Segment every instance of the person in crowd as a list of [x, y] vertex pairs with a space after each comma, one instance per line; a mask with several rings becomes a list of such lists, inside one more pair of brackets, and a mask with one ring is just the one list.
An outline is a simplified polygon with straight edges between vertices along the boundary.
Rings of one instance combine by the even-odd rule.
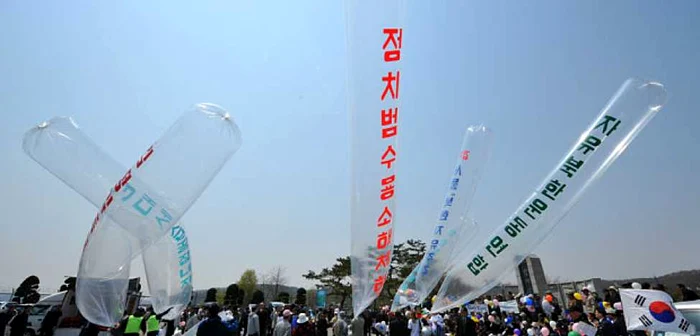
[[365, 322], [364, 318], [362, 314], [358, 314], [351, 322], [351, 326], [350, 326], [352, 333], [353, 336], [359, 335], [363, 335], [364, 333], [365, 326]]
[[327, 319], [326, 314], [326, 313], [322, 311], [317, 314], [316, 325], [316, 335], [319, 336], [327, 336], [328, 334], [328, 330], [330, 327], [329, 323]]
[[15, 307], [13, 306], [8, 306], [10, 307], [3, 308], [3, 309], [0, 313], [0, 336], [4, 336], [5, 335], [5, 331], [8, 324], [16, 314]]
[[10, 336], [23, 336], [26, 330], [29, 314], [31, 307], [25, 307], [16, 315], [15, 315], [9, 323], [10, 328], [11, 328], [10, 332]]
[[362, 313], [364, 322], [363, 336], [370, 336], [372, 324], [372, 320], [371, 313], [367, 310], [366, 310]]
[[[348, 328], [347, 324], [344, 319], [345, 317], [345, 312], [343, 311], [339, 311], [335, 322], [333, 325], [333, 332], [334, 336], [348, 336]], [[276, 335], [274, 336], [278, 336], [280, 335]]]
[[417, 317], [417, 312], [406, 311], [407, 316], [408, 320], [407, 327], [410, 333], [410, 336], [420, 336], [421, 330], [422, 328], [420, 320]]
[[684, 284], [677, 284], [677, 287], [681, 294], [681, 301], [690, 301], [699, 300], [700, 298], [697, 293], [692, 290], [687, 288]]
[[628, 335], [626, 324], [624, 318], [623, 311], [618, 309], [617, 308], [614, 316], [613, 319], [613, 326], [615, 330], [615, 334], [619, 336], [624, 336]]
[[217, 303], [209, 303], [204, 307], [204, 312], [206, 319], [201, 322], [197, 330], [196, 336], [228, 336], [228, 330], [222, 321], [220, 315], [219, 317], [220, 308]]
[[39, 330], [39, 335], [44, 336], [53, 336], [55, 327], [57, 326], [59, 320], [62, 315], [61, 307], [57, 305], [50, 308], [49, 312], [47, 312], [44, 318], [41, 323], [41, 326]]
[[168, 308], [167, 310], [160, 314], [156, 314], [152, 306], [147, 308], [146, 312], [143, 316], [141, 323], [140, 328], [144, 335], [151, 336], [157, 336], [159, 332], [160, 328], [160, 319], [171, 311], [173, 307]]
[[277, 323], [275, 327], [273, 332], [273, 336], [291, 336], [291, 323], [292, 313], [289, 309], [283, 310], [283, 317], [282, 321]]
[[595, 312], [595, 319], [597, 320], [597, 324], [598, 331], [595, 336], [618, 336], [612, 321], [607, 318], [605, 309], [601, 307], [596, 307]]
[[595, 311], [596, 307], [596, 303], [595, 298], [588, 288], [584, 287], [582, 290], [582, 292], [584, 300], [584, 312], [587, 314], [593, 314]]
[[408, 321], [405, 316], [407, 316], [401, 313], [395, 314], [389, 314], [390, 319], [388, 331], [391, 336], [409, 336], [410, 332], [408, 328]]
[[292, 331], [292, 336], [316, 336], [316, 330], [314, 324], [310, 321], [308, 316], [304, 313], [299, 313], [297, 317], [297, 327]]
[[190, 311], [192, 315], [186, 322], [185, 331], [188, 331], [200, 322], [201, 318], [203, 312], [200, 310], [195, 313], [194, 309]]
[[[476, 336], [477, 334], [476, 328], [476, 324], [468, 314], [466, 309], [462, 308], [460, 311], [458, 321], [457, 320], [456, 336]], [[410, 335], [413, 336], [415, 335]]]
[[247, 324], [246, 335], [251, 336], [266, 336], [260, 334], [260, 322], [259, 317], [256, 311], [256, 309], [251, 309], [247, 319]]
[[124, 336], [139, 336], [144, 315], [145, 315], [145, 309], [138, 307], [132, 315], [127, 315], [122, 319], [117, 328], [122, 332]]
[[266, 307], [264, 302], [261, 302], [258, 306], [258, 313], [260, 328], [260, 336], [268, 336], [268, 332], [270, 329], [272, 321], [271, 316], [271, 311]]

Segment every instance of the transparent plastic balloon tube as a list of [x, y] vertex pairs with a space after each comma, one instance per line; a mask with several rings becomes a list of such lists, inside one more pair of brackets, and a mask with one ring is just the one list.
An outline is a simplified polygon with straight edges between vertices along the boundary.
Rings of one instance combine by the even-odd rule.
[[602, 110], [598, 116], [578, 138], [575, 144], [519, 208], [480, 245], [476, 247], [469, 259], [463, 261], [449, 272], [439, 291], [433, 311], [438, 312], [453, 308], [472, 300], [497, 285], [506, 272], [515, 267], [543, 241], [557, 224], [580, 198], [590, 185], [603, 174], [654, 116], [660, 111], [666, 100], [666, 89], [659, 83], [630, 78], [621, 87]]
[[[108, 192], [107, 200], [102, 202], [85, 244], [79, 267], [76, 292], [78, 308], [88, 320], [98, 325], [111, 326], [121, 318], [123, 312], [131, 260], [145, 250], [144, 261], [155, 308], [172, 305], [178, 310], [183, 301], [188, 300], [191, 289], [191, 264], [188, 245], [183, 227], [175, 225], [178, 221], [240, 145], [240, 132], [226, 111], [213, 104], [198, 104], [183, 115], [137, 162], [127, 173], [119, 172], [119, 165], [104, 153], [67, 118], [54, 119], [39, 125], [26, 134], [23, 145], [27, 154], [90, 201], [101, 198]], [[107, 182], [114, 176], [122, 176], [111, 183]], [[103, 188], [107, 185], [101, 196], [98, 188]]]
[[[127, 170], [98, 147], [78, 126], [72, 119], [65, 117], [57, 117], [45, 122], [25, 134], [24, 149], [27, 154], [48, 171], [64, 182], [96, 207], [100, 207], [104, 199], [103, 195]], [[192, 269], [188, 241], [182, 221], [171, 228], [171, 234], [159, 240], [152, 246], [144, 250], [143, 256], [149, 290], [155, 312], [159, 314], [172, 307], [171, 311], [163, 317], [171, 320], [184, 309], [190, 299], [192, 288]], [[117, 228], [112, 236], [117, 242], [131, 239], [125, 230]], [[107, 251], [118, 250], [105, 245]], [[128, 271], [123, 276], [128, 277]]]
[[353, 312], [356, 316], [366, 309], [381, 292], [387, 277], [393, 252], [393, 233], [396, 211], [395, 202], [397, 194], [400, 190], [401, 178], [396, 172], [400, 151], [397, 140], [401, 131], [399, 123], [402, 98], [401, 83], [408, 75], [402, 72], [402, 61], [403, 31], [401, 15], [402, 0], [393, 0], [374, 2], [354, 0], [345, 0], [348, 65], [347, 81], [348, 87], [348, 109], [351, 121], [350, 138], [351, 150], [351, 269]]
[[477, 229], [476, 223], [466, 217], [471, 207], [474, 195], [490, 153], [492, 137], [492, 132], [484, 126], [471, 126], [466, 129], [456, 163], [449, 180], [446, 195], [442, 201], [436, 225], [432, 229], [432, 237], [429, 242], [428, 250], [421, 261], [401, 285], [397, 291], [392, 306], [392, 311], [397, 311], [403, 307], [420, 305], [427, 297], [439, 281], [450, 265], [457, 246], [463, 247], [471, 241]]

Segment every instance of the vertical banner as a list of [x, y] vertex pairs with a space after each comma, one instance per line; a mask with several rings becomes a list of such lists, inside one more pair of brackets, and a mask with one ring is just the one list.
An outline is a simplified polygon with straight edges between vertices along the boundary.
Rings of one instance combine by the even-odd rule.
[[325, 289], [319, 289], [316, 294], [316, 304], [317, 308], [325, 308], [326, 306], [326, 296], [327, 294]]
[[477, 228], [474, 222], [466, 218], [472, 203], [473, 198], [485, 164], [489, 157], [491, 141], [491, 131], [483, 126], [470, 126], [465, 131], [461, 147], [457, 155], [457, 161], [448, 183], [446, 196], [442, 200], [437, 222], [432, 229], [432, 236], [427, 250], [421, 261], [401, 285], [398, 289], [392, 305], [392, 310], [397, 311], [403, 307], [420, 305], [428, 296], [451, 265], [454, 252], [464, 250], [473, 239]]
[[345, 0], [348, 66], [347, 70], [348, 106], [351, 122], [351, 264], [353, 312], [356, 316], [365, 310], [382, 291], [392, 258], [396, 192], [401, 181], [395, 172], [399, 150], [397, 143], [399, 131], [398, 123], [401, 112], [401, 82], [405, 79], [401, 66], [404, 28], [401, 17], [403, 0], [374, 1]]
[[662, 84], [634, 79], [628, 79], [621, 87], [590, 125], [577, 137], [574, 145], [518, 209], [481, 244], [477, 246], [469, 258], [458, 265], [449, 272], [439, 292], [433, 311], [440, 312], [474, 299], [499, 283], [504, 274], [515, 267], [540, 244], [580, 198], [593, 181], [597, 180], [622, 153], [643, 128], [661, 109], [666, 100], [666, 92]]

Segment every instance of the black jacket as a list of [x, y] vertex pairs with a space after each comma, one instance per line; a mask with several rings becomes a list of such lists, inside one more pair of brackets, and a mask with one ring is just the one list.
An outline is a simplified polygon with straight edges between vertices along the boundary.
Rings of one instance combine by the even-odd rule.
[[460, 316], [457, 322], [457, 333], [456, 331], [457, 336], [477, 336], [476, 327], [476, 323], [468, 316], [464, 317]]
[[202, 322], [199, 326], [197, 332], [196, 336], [228, 336], [228, 331], [224, 324], [218, 316], [214, 317], [211, 317]]

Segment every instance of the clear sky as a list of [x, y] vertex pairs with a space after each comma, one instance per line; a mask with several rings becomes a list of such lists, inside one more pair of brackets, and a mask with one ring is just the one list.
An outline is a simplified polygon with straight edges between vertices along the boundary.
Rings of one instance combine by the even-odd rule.
[[[78, 2], [32, 2], [0, 1], [0, 153], [3, 178], [0, 182], [0, 257], [0, 286], [15, 286], [30, 273], [38, 275], [46, 287], [57, 288], [65, 275], [75, 275], [82, 244], [97, 209], [29, 159], [21, 150], [21, 135], [36, 123], [57, 115], [71, 115], [100, 147], [128, 166], [191, 104], [210, 101], [229, 109], [242, 131], [244, 144], [185, 217], [192, 247], [195, 287], [224, 286], [237, 280], [245, 268], [266, 271], [278, 265], [286, 266], [291, 285], [307, 284], [300, 274], [331, 264], [336, 257], [349, 254], [349, 130], [345, 99], [345, 49], [342, 1], [228, 1], [187, 3], [166, 1]], [[551, 278], [574, 279], [593, 277], [615, 278], [652, 275], [700, 267], [697, 206], [700, 202], [700, 177], [698, 93], [700, 86], [700, 2], [694, 1], [414, 1], [408, 4], [404, 38], [400, 143], [397, 239], [427, 238], [435, 220], [466, 125], [482, 123], [493, 129], [495, 145], [472, 208], [484, 234], [503, 222], [551, 169], [627, 77], [636, 76], [661, 81], [669, 91], [669, 103], [537, 250]]]

